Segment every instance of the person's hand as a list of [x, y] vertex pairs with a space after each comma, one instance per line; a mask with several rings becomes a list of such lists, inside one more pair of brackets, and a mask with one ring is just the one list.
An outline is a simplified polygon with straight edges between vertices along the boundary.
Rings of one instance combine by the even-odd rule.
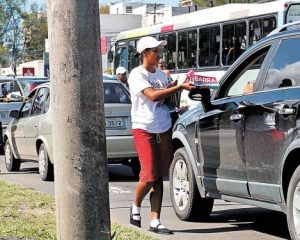
[[4, 103], [5, 102], [9, 102], [11, 100], [7, 97], [6, 97], [2, 99]]
[[181, 87], [182, 89], [190, 91], [190, 90], [195, 89], [195, 88], [194, 84], [193, 84], [189, 82], [185, 82], [181, 84]]

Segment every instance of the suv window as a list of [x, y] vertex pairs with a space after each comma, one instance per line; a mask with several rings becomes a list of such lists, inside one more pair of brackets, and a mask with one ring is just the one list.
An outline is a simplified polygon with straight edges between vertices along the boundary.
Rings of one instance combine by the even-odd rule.
[[300, 86], [300, 71], [299, 73], [300, 65], [300, 38], [292, 38], [290, 39], [286, 39], [281, 41], [280, 45], [276, 53], [273, 58], [269, 69], [267, 75], [263, 88], [264, 90], [275, 89], [280, 87], [295, 86]]
[[256, 81], [258, 75], [263, 62], [267, 54], [269, 47], [266, 48], [261, 51], [260, 51], [253, 55], [251, 55], [251, 57], [245, 61], [245, 65], [242, 66], [241, 70], [237, 74], [237, 76], [233, 83], [229, 88], [227, 92], [226, 96], [234, 96], [243, 94], [248, 93], [252, 93], [254, 88], [254, 85]]

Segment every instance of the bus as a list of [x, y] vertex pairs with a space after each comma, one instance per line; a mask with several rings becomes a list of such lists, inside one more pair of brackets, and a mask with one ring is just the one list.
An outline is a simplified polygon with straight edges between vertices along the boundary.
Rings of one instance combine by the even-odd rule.
[[152, 36], [160, 40], [167, 40], [167, 44], [162, 51], [161, 55], [171, 73], [172, 78], [181, 82], [185, 80], [185, 74], [192, 69], [198, 74], [203, 76], [214, 77], [219, 80], [232, 63], [250, 46], [262, 38], [266, 36], [276, 28], [286, 23], [300, 20], [300, 0], [279, 0], [265, 3], [231, 3], [216, 7], [209, 8], [186, 14], [175, 16], [161, 24], [120, 32], [117, 37], [114, 47], [113, 70], [120, 66], [124, 66], [129, 72], [135, 67], [139, 65], [141, 60], [137, 55], [136, 46], [139, 39], [144, 36]]

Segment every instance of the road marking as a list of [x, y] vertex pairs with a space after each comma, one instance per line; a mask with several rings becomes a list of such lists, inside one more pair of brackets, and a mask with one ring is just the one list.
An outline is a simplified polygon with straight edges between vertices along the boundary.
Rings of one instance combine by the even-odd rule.
[[109, 190], [110, 193], [131, 193], [131, 191], [127, 191], [117, 187], [110, 187]]

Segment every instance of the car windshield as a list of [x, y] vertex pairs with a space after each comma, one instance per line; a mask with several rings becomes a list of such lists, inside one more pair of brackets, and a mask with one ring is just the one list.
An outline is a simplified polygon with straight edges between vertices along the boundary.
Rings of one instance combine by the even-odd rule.
[[104, 102], [107, 103], [124, 103], [129, 104], [131, 103], [129, 94], [125, 87], [121, 83], [117, 82], [115, 83], [104, 83]]
[[48, 80], [46, 79], [41, 80], [31, 79], [28, 79], [24, 80], [19, 80], [19, 82], [22, 88], [23, 88], [24, 94], [26, 96], [28, 96], [31, 91], [37, 86], [43, 83], [48, 82]]

